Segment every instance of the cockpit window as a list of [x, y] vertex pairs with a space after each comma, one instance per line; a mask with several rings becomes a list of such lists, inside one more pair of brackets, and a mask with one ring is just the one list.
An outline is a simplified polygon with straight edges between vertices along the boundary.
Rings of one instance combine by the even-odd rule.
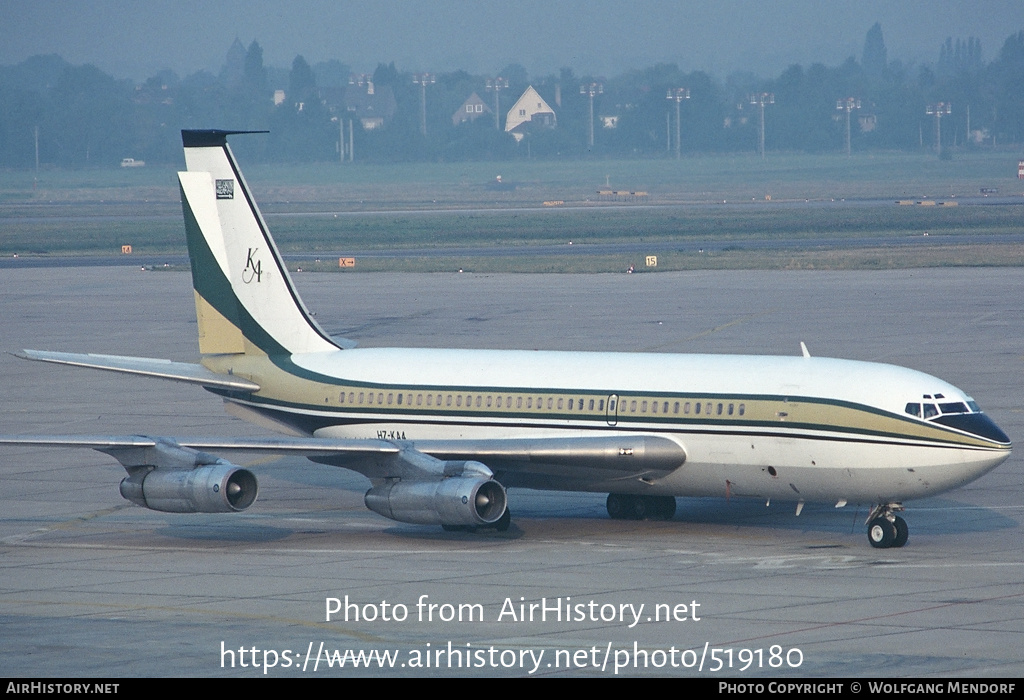
[[[934, 403], [928, 402], [913, 402], [907, 403], [904, 409], [906, 414], [927, 420], [933, 420], [940, 416], [972, 414], [979, 414], [983, 412], [973, 399], [968, 398], [964, 401], [947, 401]], [[940, 394], [924, 395], [924, 399], [940, 399], [944, 397]]]

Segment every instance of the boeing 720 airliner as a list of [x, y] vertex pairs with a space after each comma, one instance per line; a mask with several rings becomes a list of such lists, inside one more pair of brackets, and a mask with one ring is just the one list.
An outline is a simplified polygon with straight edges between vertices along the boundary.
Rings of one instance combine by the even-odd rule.
[[231, 130], [182, 131], [187, 170], [178, 174], [198, 320], [200, 363], [25, 350], [23, 357], [194, 383], [223, 398], [230, 412], [290, 435], [275, 439], [196, 439], [130, 436], [16, 436], [3, 442], [93, 447], [115, 457], [128, 471], [119, 488], [125, 499], [167, 513], [243, 511], [257, 499], [255, 474], [207, 452], [300, 454], [320, 463], [356, 470], [371, 480], [364, 502], [372, 511], [401, 522], [440, 525], [447, 529], [508, 528], [507, 487], [605, 492], [611, 518], [672, 519], [678, 496], [732, 496], [802, 503], [869, 504], [868, 540], [875, 547], [902, 547], [909, 537], [901, 503], [956, 488], [981, 476], [1008, 458], [1012, 444], [1004, 432], [961, 390], [928, 374], [890, 365], [809, 356], [731, 356], [674, 354], [417, 349], [364, 349], [325, 333], [306, 311], [227, 142]]

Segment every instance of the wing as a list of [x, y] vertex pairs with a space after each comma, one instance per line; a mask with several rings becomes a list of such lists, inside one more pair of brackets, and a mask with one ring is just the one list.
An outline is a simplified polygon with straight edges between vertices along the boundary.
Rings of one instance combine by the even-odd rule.
[[401, 468], [391, 466], [399, 455], [419, 454], [444, 462], [471, 461], [484, 463], [511, 477], [542, 474], [577, 480], [596, 481], [631, 479], [653, 480], [663, 477], [683, 464], [687, 456], [678, 442], [662, 436], [637, 434], [611, 437], [520, 439], [396, 441], [368, 439], [302, 438], [232, 438], [123, 436], [101, 435], [34, 435], [0, 436], [0, 444], [9, 444], [91, 448], [116, 456], [129, 450], [151, 448], [163, 444], [204, 452], [211, 451], [236, 457], [258, 455], [290, 455], [307, 457], [315, 461], [356, 470], [373, 479], [436, 476], [445, 472], [414, 463]]
[[254, 474], [206, 451], [237, 455], [300, 455], [321, 463], [352, 469], [370, 477], [372, 485], [364, 500], [370, 509], [398, 521], [454, 527], [508, 527], [505, 487], [495, 478], [495, 470], [506, 485], [601, 491], [631, 481], [653, 482], [677, 469], [687, 460], [684, 448], [672, 439], [655, 435], [629, 434], [592, 438], [396, 441], [365, 439], [299, 438], [173, 438], [140, 436], [0, 436], [0, 443], [92, 448], [115, 457], [128, 472], [119, 489], [126, 499], [149, 508], [169, 512], [227, 512], [243, 510], [255, 501], [258, 486]]

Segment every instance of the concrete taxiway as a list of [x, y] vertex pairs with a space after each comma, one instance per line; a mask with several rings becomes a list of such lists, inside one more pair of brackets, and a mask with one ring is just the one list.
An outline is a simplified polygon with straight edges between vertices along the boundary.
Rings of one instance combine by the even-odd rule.
[[[93, 451], [0, 446], [0, 655], [6, 676], [260, 676], [267, 676], [370, 675], [614, 675], [659, 675], [779, 678], [798, 676], [1018, 676], [1024, 673], [1024, 570], [1020, 455], [965, 488], [907, 506], [910, 540], [904, 549], [874, 550], [866, 542], [863, 506], [808, 505], [797, 518], [792, 505], [720, 499], [681, 499], [672, 522], [609, 521], [602, 494], [510, 491], [513, 525], [509, 533], [469, 534], [395, 523], [364, 509], [366, 481], [358, 475], [293, 458], [255, 465], [262, 493], [253, 508], [236, 515], [173, 515], [148, 511], [123, 501], [116, 489], [124, 471], [113, 459]], [[804, 340], [812, 354], [896, 363], [934, 374], [968, 391], [1013, 439], [1024, 434], [1021, 392], [1024, 269], [946, 269], [881, 272], [707, 272], [622, 275], [298, 274], [296, 284], [323, 326], [367, 345], [796, 354]], [[31, 348], [195, 359], [197, 344], [190, 277], [185, 273], [118, 268], [0, 269], [3, 351]], [[218, 399], [200, 390], [167, 382], [0, 358], [0, 434], [261, 435], [261, 430], [226, 416]], [[370, 658], [371, 668], [353, 668], [358, 653], [394, 654]], [[325, 622], [328, 599], [338, 599], [343, 610]]]

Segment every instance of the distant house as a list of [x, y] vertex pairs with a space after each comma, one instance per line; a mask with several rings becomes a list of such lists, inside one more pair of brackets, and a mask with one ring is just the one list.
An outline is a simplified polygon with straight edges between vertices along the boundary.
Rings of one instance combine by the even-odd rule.
[[368, 82], [364, 85], [350, 85], [345, 91], [345, 101], [346, 109], [355, 113], [356, 118], [360, 121], [364, 130], [372, 130], [380, 127], [393, 118], [397, 108], [397, 103], [392, 88], [388, 85], [376, 88], [372, 82]]
[[317, 88], [317, 94], [322, 105], [327, 109], [328, 113], [335, 117], [346, 112], [347, 108], [346, 102], [347, 90], [345, 87], [333, 85]]
[[493, 112], [481, 98], [474, 92], [469, 97], [452, 116], [453, 125], [457, 126], [462, 123], [474, 121], [477, 118], [485, 114], [492, 114]]
[[537, 127], [548, 128], [554, 128], [558, 122], [555, 113], [531, 85], [507, 113], [505, 131], [512, 134], [517, 141], [522, 139], [529, 129]]

